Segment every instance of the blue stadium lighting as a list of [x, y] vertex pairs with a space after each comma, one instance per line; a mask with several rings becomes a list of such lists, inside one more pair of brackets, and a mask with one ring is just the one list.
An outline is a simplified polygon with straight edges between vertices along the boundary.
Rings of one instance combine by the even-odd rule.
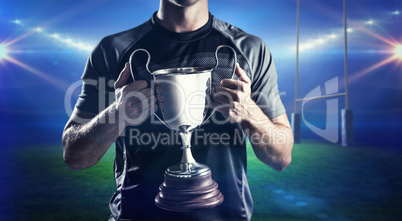
[[39, 32], [43, 32], [43, 28], [39, 27], [37, 27], [36, 29], [35, 27], [35, 31]]
[[8, 57], [9, 50], [7, 49], [6, 45], [2, 44], [0, 44], [0, 62], [4, 60], [2, 59], [7, 59]]
[[51, 35], [53, 38], [59, 38], [60, 37], [59, 34], [55, 33]]
[[402, 61], [402, 46], [401, 44], [397, 44], [399, 45], [396, 45], [394, 50], [393, 53], [394, 51], [394, 56], [393, 56], [394, 58], [399, 60]]
[[[65, 44], [65, 46], [71, 47], [78, 50], [83, 51], [90, 52], [92, 51], [94, 46], [93, 45], [81, 42], [78, 41], [71, 38], [67, 38], [62, 36], [61, 34], [54, 33], [52, 34], [48, 34], [46, 35], [51, 37], [53, 37], [52, 38]], [[42, 34], [46, 34], [47, 33], [44, 33]]]
[[372, 20], [370, 20], [366, 22], [369, 26], [370, 25], [374, 24], [374, 21]]
[[399, 13], [401, 12], [397, 10], [395, 11], [391, 14], [397, 15], [401, 14]]
[[316, 40], [316, 43], [318, 44], [322, 44], [326, 41], [324, 39], [320, 38]]
[[72, 39], [68, 38], [64, 39], [65, 42], [70, 44], [74, 44], [73, 43]]
[[338, 36], [335, 34], [331, 34], [320, 38], [314, 39], [312, 39], [307, 42], [300, 44], [299, 49], [301, 51], [303, 51], [314, 48], [319, 45], [324, 45], [330, 41], [337, 39]]
[[[32, 31], [29, 31], [24, 35], [19, 38], [13, 42], [11, 43], [14, 43], [33, 34], [41, 34], [45, 36], [45, 37], [49, 37], [60, 42], [60, 43], [64, 43], [63, 45], [82, 51], [91, 52], [93, 49], [94, 45], [81, 42], [78, 41], [74, 39], [65, 37], [60, 34], [56, 33], [51, 34], [45, 31], [43, 27], [39, 26], [32, 28], [23, 26], [29, 30], [29, 29]], [[12, 22], [19, 25], [22, 25], [21, 20], [17, 19]]]

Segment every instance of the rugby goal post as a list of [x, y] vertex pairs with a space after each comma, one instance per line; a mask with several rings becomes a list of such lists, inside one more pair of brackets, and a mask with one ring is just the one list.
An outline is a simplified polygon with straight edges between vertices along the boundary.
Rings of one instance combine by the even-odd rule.
[[347, 43], [347, 33], [346, 0], [343, 0], [343, 14], [344, 48], [344, 73], [345, 93], [340, 93], [315, 97], [301, 98], [303, 99], [298, 98], [299, 56], [299, 31], [300, 9], [300, 0], [297, 0], [297, 17], [296, 56], [296, 64], [295, 87], [295, 109], [291, 116], [291, 124], [295, 143], [300, 143], [301, 139], [301, 116], [298, 112], [298, 102], [302, 102], [308, 100], [324, 99], [332, 97], [343, 96], [345, 97], [345, 109], [341, 109], [341, 142], [342, 146], [352, 146], [354, 143], [353, 118], [353, 111], [349, 109], [348, 70]]

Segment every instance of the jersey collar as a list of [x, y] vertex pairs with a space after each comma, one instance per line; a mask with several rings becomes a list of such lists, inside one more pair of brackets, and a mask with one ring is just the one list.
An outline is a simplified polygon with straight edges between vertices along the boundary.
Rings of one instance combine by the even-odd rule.
[[210, 12], [209, 15], [209, 19], [207, 23], [202, 27], [197, 30], [191, 32], [181, 33], [174, 32], [167, 29], [160, 25], [156, 20], [156, 12], [155, 12], [150, 20], [152, 25], [155, 29], [157, 31], [166, 38], [168, 38], [177, 41], [189, 41], [196, 40], [205, 36], [212, 30], [213, 16]]

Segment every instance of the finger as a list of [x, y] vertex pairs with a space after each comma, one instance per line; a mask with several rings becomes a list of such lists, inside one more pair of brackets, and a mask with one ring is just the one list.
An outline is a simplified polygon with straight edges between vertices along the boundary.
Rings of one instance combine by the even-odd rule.
[[216, 96], [222, 96], [226, 97], [231, 100], [234, 101], [240, 101], [242, 95], [241, 94], [238, 90], [228, 89], [230, 88], [219, 86], [217, 86], [215, 90], [214, 98]]
[[164, 102], [163, 96], [162, 95], [157, 93], [157, 97], [156, 95], [158, 102]]
[[149, 118], [149, 116], [156, 112], [158, 109], [158, 105], [154, 104], [150, 105], [145, 107], [145, 106], [136, 105], [138, 106], [136, 106], [131, 108], [131, 112], [129, 113], [133, 113], [129, 116], [130, 121], [131, 120], [133, 121], [129, 123], [132, 125], [138, 125], [142, 124], [145, 120]]
[[250, 78], [249, 78], [244, 70], [240, 68], [239, 64], [237, 62], [236, 64], [236, 70], [235, 72], [239, 79], [239, 80], [248, 84], [252, 83], [251, 82]]
[[224, 104], [214, 101], [212, 101], [211, 104], [212, 108], [216, 110], [228, 109], [230, 108], [228, 104]]
[[148, 88], [148, 82], [144, 80], [137, 80], [139, 81], [135, 81], [127, 85], [128, 90], [133, 91], [140, 91], [146, 88]]
[[160, 94], [161, 92], [162, 94], [162, 90], [160, 85], [158, 84], [156, 84], [155, 87], [155, 91]]
[[143, 89], [139, 91], [138, 92], [138, 93], [142, 93], [146, 98], [153, 96], [154, 96], [154, 93], [152, 89], [150, 88], [147, 88]]
[[147, 98], [149, 103], [151, 106], [157, 104], [157, 100], [155, 96], [151, 95], [153, 96], [151, 96]]
[[114, 85], [115, 89], [120, 88], [128, 83], [127, 82], [127, 81], [130, 75], [130, 63], [128, 62], [126, 62], [124, 67]]
[[215, 101], [212, 101], [211, 104], [212, 108], [215, 109], [215, 110], [220, 112], [221, 110], [220, 111], [221, 107], [222, 104]]
[[221, 104], [229, 104], [234, 101], [233, 100], [233, 99], [230, 98], [230, 96], [228, 96], [225, 94], [214, 94], [213, 99], [213, 101], [217, 102]]
[[151, 105], [146, 109], [143, 110], [146, 111], [147, 111], [149, 115], [151, 115], [157, 111], [158, 110], [158, 106], [156, 103]]
[[211, 106], [212, 104], [213, 109], [214, 109], [220, 113], [226, 118], [228, 117], [228, 114], [230, 109], [227, 105], [223, 105], [217, 102], [212, 101]]
[[243, 89], [243, 84], [245, 83], [238, 80], [228, 79], [223, 79], [222, 81], [221, 79], [220, 85], [231, 89], [235, 89], [240, 90], [238, 89]]
[[143, 108], [144, 110], [150, 107], [151, 106], [156, 104], [156, 100], [155, 96], [152, 96], [148, 97], [145, 99], [137, 103], [138, 106], [140, 102], [142, 106], [142, 110]]
[[158, 103], [157, 103], [160, 109], [163, 110], [164, 108], [164, 102], [159, 102], [158, 100]]
[[141, 104], [141, 106], [142, 112], [146, 112], [148, 116], [151, 114], [153, 114], [158, 109], [158, 105], [156, 103], [156, 98], [154, 97], [150, 97], [148, 98], [146, 99], [148, 100], [144, 100], [144, 105]]
[[136, 94], [134, 94], [130, 103], [131, 106], [143, 105], [148, 106], [151, 104], [152, 104], [156, 103], [157, 99], [156, 98], [153, 94], [149, 92], [144, 92], [146, 93], [141, 93], [140, 95]]

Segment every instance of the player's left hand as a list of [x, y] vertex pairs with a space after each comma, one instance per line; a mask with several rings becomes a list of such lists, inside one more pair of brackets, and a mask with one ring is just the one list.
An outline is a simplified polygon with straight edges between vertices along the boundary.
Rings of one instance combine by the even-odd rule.
[[220, 84], [220, 85], [215, 88], [215, 93], [213, 96], [212, 106], [226, 118], [231, 120], [233, 122], [241, 123], [242, 121], [247, 120], [251, 117], [251, 110], [256, 106], [255, 102], [251, 98], [251, 81], [243, 69], [242, 70], [237, 62], [235, 72], [239, 80], [227, 79], [223, 79]]

